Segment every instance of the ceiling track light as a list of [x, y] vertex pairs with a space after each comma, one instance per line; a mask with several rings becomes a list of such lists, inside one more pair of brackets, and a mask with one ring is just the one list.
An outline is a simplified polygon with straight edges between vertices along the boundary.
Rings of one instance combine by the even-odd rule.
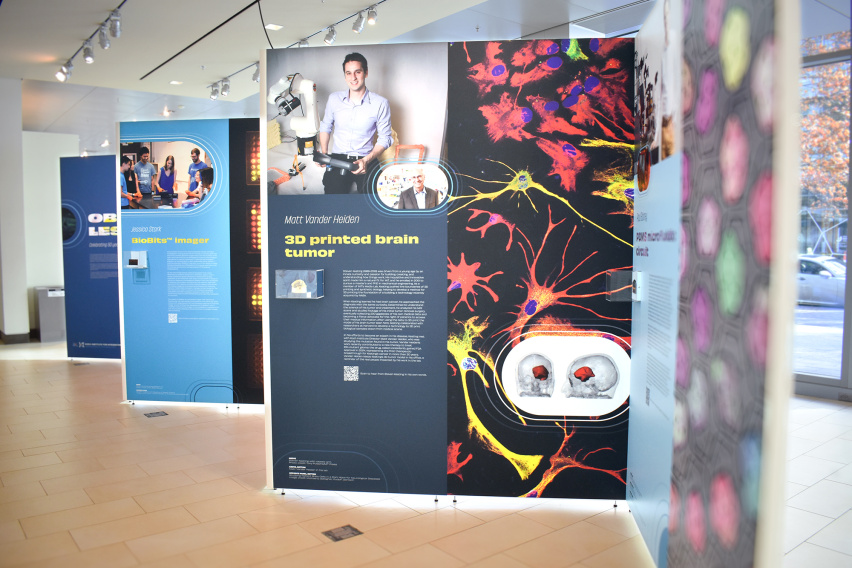
[[110, 42], [106, 23], [101, 25], [101, 26], [98, 32], [98, 40], [100, 47], [104, 50], [110, 49]]
[[109, 27], [110, 35], [114, 38], [119, 38], [121, 34], [121, 16], [118, 8], [110, 13], [109, 22]]
[[367, 23], [370, 25], [375, 25], [377, 18], [377, 12], [376, 5], [372, 5], [368, 10], [367, 15]]
[[83, 50], [83, 56], [84, 60], [88, 65], [94, 62], [93, 47], [91, 42], [91, 38], [84, 43]]
[[66, 82], [70, 78], [73, 67], [72, 61], [68, 60], [64, 65], [62, 65], [55, 75], [56, 79], [62, 82]]
[[305, 48], [310, 46], [309, 42], [307, 38], [302, 38], [298, 43], [298, 47], [301, 48]]
[[364, 12], [359, 12], [352, 27], [352, 31], [357, 34], [360, 34], [363, 30], [365, 25], [365, 21]]
[[225, 77], [220, 83], [221, 87], [220, 88], [220, 92], [221, 96], [226, 97], [227, 97], [230, 91], [230, 82], [229, 78]]
[[215, 100], [218, 99], [219, 95], [219, 83], [214, 83], [216, 84], [211, 85], [211, 89], [210, 98], [211, 100]]
[[325, 44], [330, 45], [334, 44], [336, 40], [336, 36], [337, 34], [334, 26], [333, 25], [328, 28], [328, 32], [323, 40]]
[[260, 74], [259, 63], [255, 63], [255, 70], [252, 76], [252, 81], [256, 82], [260, 82]]

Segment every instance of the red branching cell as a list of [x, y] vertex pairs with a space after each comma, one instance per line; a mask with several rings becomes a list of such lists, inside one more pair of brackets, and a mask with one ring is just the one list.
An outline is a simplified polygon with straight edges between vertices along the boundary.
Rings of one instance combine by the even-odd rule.
[[485, 60], [477, 64], [470, 67], [469, 74], [469, 78], [476, 83], [481, 97], [489, 92], [496, 86], [505, 84], [509, 76], [508, 70], [502, 60], [497, 57], [502, 53], [502, 48], [500, 42], [491, 42], [486, 45], [485, 54]]
[[513, 241], [513, 232], [515, 228], [515, 224], [507, 222], [502, 215], [486, 211], [473, 208], [468, 209], [471, 212], [468, 221], [472, 221], [474, 218], [484, 214], [488, 216], [485, 224], [478, 228], [466, 227], [466, 231], [477, 232], [481, 233], [481, 238], [484, 238], [487, 230], [499, 224], [505, 225], [509, 231], [509, 238], [506, 247], [506, 251], [509, 251]]
[[468, 296], [472, 296], [474, 307], [476, 304], [476, 296], [475, 287], [479, 287], [489, 293], [495, 302], [499, 300], [498, 295], [490, 288], [486, 285], [492, 277], [504, 273], [501, 271], [496, 272], [488, 276], [477, 276], [476, 272], [482, 264], [478, 262], [468, 265], [465, 261], [464, 253], [461, 253], [460, 261], [458, 265], [454, 265], [448, 256], [448, 279], [450, 283], [448, 287], [448, 292], [457, 289], [461, 289], [461, 296], [451, 311], [453, 314], [460, 303], [464, 302], [472, 313], [474, 310], [468, 300]]
[[[574, 292], [575, 288], [589, 283], [598, 278], [605, 276], [606, 270], [600, 271], [584, 279], [569, 284], [565, 282], [598, 252], [593, 252], [579, 262], [572, 268], [566, 266], [566, 257], [577, 228], [573, 229], [562, 252], [562, 259], [559, 271], [554, 277], [550, 272], [542, 281], [538, 280], [538, 264], [551, 233], [564, 219], [554, 223], [551, 210], [548, 205], [548, 228], [537, 251], [532, 246], [526, 236], [521, 233], [523, 238], [520, 242], [529, 273], [521, 279], [527, 290], [527, 298], [517, 306], [517, 319], [511, 326], [509, 336], [514, 342], [518, 341], [525, 326], [531, 319], [551, 306], [558, 305], [570, 306], [585, 310], [600, 318], [617, 321], [629, 321], [629, 319], [607, 317], [597, 313], [586, 306], [574, 303], [571, 301], [605, 295], [609, 292], [599, 290], [586, 293]], [[551, 258], [548, 254], [547, 259]]]
[[456, 475], [459, 479], [463, 481], [462, 475], [460, 472], [463, 467], [473, 458], [472, 454], [469, 454], [463, 461], [459, 461], [461, 442], [450, 442], [447, 449], [447, 471], [448, 475]]
[[480, 107], [479, 109], [486, 121], [486, 128], [490, 138], [494, 143], [503, 139], [513, 139], [519, 141], [531, 139], [535, 137], [524, 129], [527, 124], [525, 109], [518, 107], [509, 94], [504, 92], [497, 103]]
[[536, 42], [528, 42], [514, 53], [512, 57], [511, 62], [514, 67], [524, 68], [535, 61], [537, 56], [535, 49], [536, 45]]
[[569, 449], [569, 443], [575, 432], [573, 428], [569, 434], [566, 426], [559, 425], [565, 434], [561, 446], [550, 459], [550, 466], [543, 474], [540, 482], [530, 491], [522, 496], [527, 497], [540, 497], [548, 485], [564, 470], [573, 468], [598, 471], [609, 475], [617, 479], [622, 483], [626, 484], [625, 476], [626, 468], [613, 470], [595, 467], [586, 463], [590, 457], [599, 452], [615, 451], [611, 448], [601, 448], [585, 452], [582, 448], [571, 453]]
[[541, 121], [538, 128], [539, 134], [563, 134], [567, 136], [579, 135], [586, 136], [588, 132], [573, 125], [567, 120], [557, 115], [554, 111], [546, 110], [545, 107], [549, 101], [542, 97], [532, 95], [527, 97], [527, 101]]
[[589, 159], [586, 153], [581, 151], [571, 144], [555, 141], [548, 140], [543, 138], [537, 138], [536, 143], [540, 149], [544, 152], [553, 160], [551, 169], [549, 173], [551, 175], [559, 176], [562, 187], [568, 192], [576, 190], [576, 175], [588, 164]]

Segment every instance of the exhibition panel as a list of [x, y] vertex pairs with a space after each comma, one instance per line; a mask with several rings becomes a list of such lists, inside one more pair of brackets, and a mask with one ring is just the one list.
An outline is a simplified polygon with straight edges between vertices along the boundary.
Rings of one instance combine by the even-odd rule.
[[67, 349], [69, 357], [98, 358], [121, 358], [119, 314], [118, 275], [118, 227], [114, 189], [116, 182], [116, 156], [93, 156], [89, 157], [60, 157], [62, 204], [62, 227]]

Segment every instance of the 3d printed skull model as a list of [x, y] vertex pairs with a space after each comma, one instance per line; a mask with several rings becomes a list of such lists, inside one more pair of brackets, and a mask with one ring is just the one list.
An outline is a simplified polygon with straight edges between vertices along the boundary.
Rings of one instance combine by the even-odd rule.
[[618, 371], [612, 359], [606, 355], [600, 354], [584, 356], [577, 359], [570, 365], [566, 382], [562, 388], [562, 392], [566, 397], [583, 398], [612, 398], [619, 380]]
[[517, 380], [519, 396], [550, 397], [554, 390], [555, 377], [553, 377], [552, 364], [547, 358], [537, 354], [531, 354], [521, 360], [518, 366]]

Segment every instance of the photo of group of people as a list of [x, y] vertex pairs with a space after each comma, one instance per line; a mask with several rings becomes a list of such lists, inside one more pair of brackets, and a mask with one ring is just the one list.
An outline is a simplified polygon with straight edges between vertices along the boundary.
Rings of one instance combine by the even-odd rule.
[[[357, 194], [377, 194], [386, 207], [393, 209], [435, 209], [446, 199], [448, 179], [436, 164], [443, 158], [447, 95], [446, 82], [446, 45], [434, 45], [365, 46], [359, 51], [343, 48], [269, 51], [267, 58], [267, 131], [268, 167], [267, 184], [270, 195]], [[416, 60], [423, 63], [415, 68], [395, 66], [400, 60]], [[416, 160], [399, 150], [419, 148]]]
[[189, 209], [201, 203], [213, 188], [214, 172], [211, 162], [201, 149], [189, 142], [179, 141], [168, 142], [143, 142], [123, 143], [121, 147], [119, 189], [122, 209]]

